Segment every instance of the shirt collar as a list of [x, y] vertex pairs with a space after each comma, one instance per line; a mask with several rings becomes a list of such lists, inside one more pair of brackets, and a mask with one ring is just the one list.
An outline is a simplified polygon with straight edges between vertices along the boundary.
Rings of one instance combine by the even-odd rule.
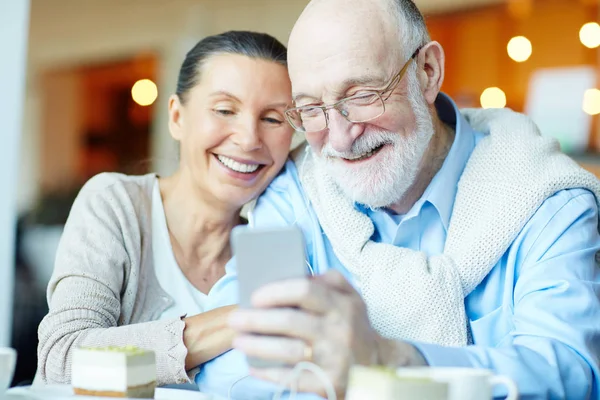
[[428, 202], [435, 207], [446, 230], [447, 231], [456, 195], [458, 183], [468, 160], [475, 146], [475, 133], [469, 124], [460, 112], [458, 108], [451, 98], [441, 92], [437, 98], [435, 104], [439, 118], [447, 124], [455, 128], [455, 138], [450, 150], [441, 168], [434, 177], [424, 193], [422, 197], [421, 207], [424, 202]]

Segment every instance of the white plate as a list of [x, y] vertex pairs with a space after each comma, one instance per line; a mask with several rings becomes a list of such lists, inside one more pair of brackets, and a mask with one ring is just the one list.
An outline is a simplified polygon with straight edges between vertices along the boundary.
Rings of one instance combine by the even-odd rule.
[[[73, 400], [78, 398], [82, 400], [106, 400], [111, 398], [106, 397], [84, 396], [75, 395], [70, 385], [44, 385], [46, 386], [26, 387], [17, 387], [8, 390], [3, 398], [6, 400]], [[154, 400], [213, 400], [212, 396], [195, 391], [169, 388], [156, 388]]]

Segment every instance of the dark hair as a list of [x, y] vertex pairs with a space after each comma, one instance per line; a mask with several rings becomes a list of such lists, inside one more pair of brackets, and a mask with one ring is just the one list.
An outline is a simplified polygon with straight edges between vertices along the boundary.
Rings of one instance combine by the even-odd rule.
[[207, 37], [198, 42], [187, 54], [179, 73], [176, 92], [182, 103], [186, 101], [186, 95], [199, 81], [200, 70], [202, 66], [211, 56], [219, 54], [232, 54], [243, 55], [252, 58], [261, 59], [278, 63], [287, 67], [287, 50], [285, 46], [275, 38], [267, 34], [247, 31], [229, 31], [224, 33]]

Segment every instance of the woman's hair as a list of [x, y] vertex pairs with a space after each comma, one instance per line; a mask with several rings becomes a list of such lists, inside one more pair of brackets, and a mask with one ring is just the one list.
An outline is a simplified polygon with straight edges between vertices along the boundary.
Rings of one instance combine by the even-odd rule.
[[246, 56], [252, 58], [276, 62], [287, 67], [287, 50], [285, 46], [275, 38], [267, 34], [247, 31], [229, 31], [224, 33], [207, 37], [198, 42], [187, 54], [180, 70], [177, 85], [176, 93], [182, 103], [187, 102], [187, 95], [192, 88], [197, 84], [200, 78], [200, 72], [203, 65], [211, 56], [221, 54], [233, 54]]

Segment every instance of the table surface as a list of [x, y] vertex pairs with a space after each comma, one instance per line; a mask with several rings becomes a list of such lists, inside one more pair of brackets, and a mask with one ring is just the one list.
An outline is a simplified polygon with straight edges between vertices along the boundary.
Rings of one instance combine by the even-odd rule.
[[[3, 400], [72, 400], [76, 399], [87, 400], [106, 400], [111, 398], [103, 397], [83, 396], [75, 395], [70, 385], [42, 385], [34, 387], [28, 386], [10, 388], [4, 395]], [[154, 400], [217, 400], [209, 395], [200, 393], [199, 391], [189, 390], [183, 387], [162, 387], [156, 389]]]

